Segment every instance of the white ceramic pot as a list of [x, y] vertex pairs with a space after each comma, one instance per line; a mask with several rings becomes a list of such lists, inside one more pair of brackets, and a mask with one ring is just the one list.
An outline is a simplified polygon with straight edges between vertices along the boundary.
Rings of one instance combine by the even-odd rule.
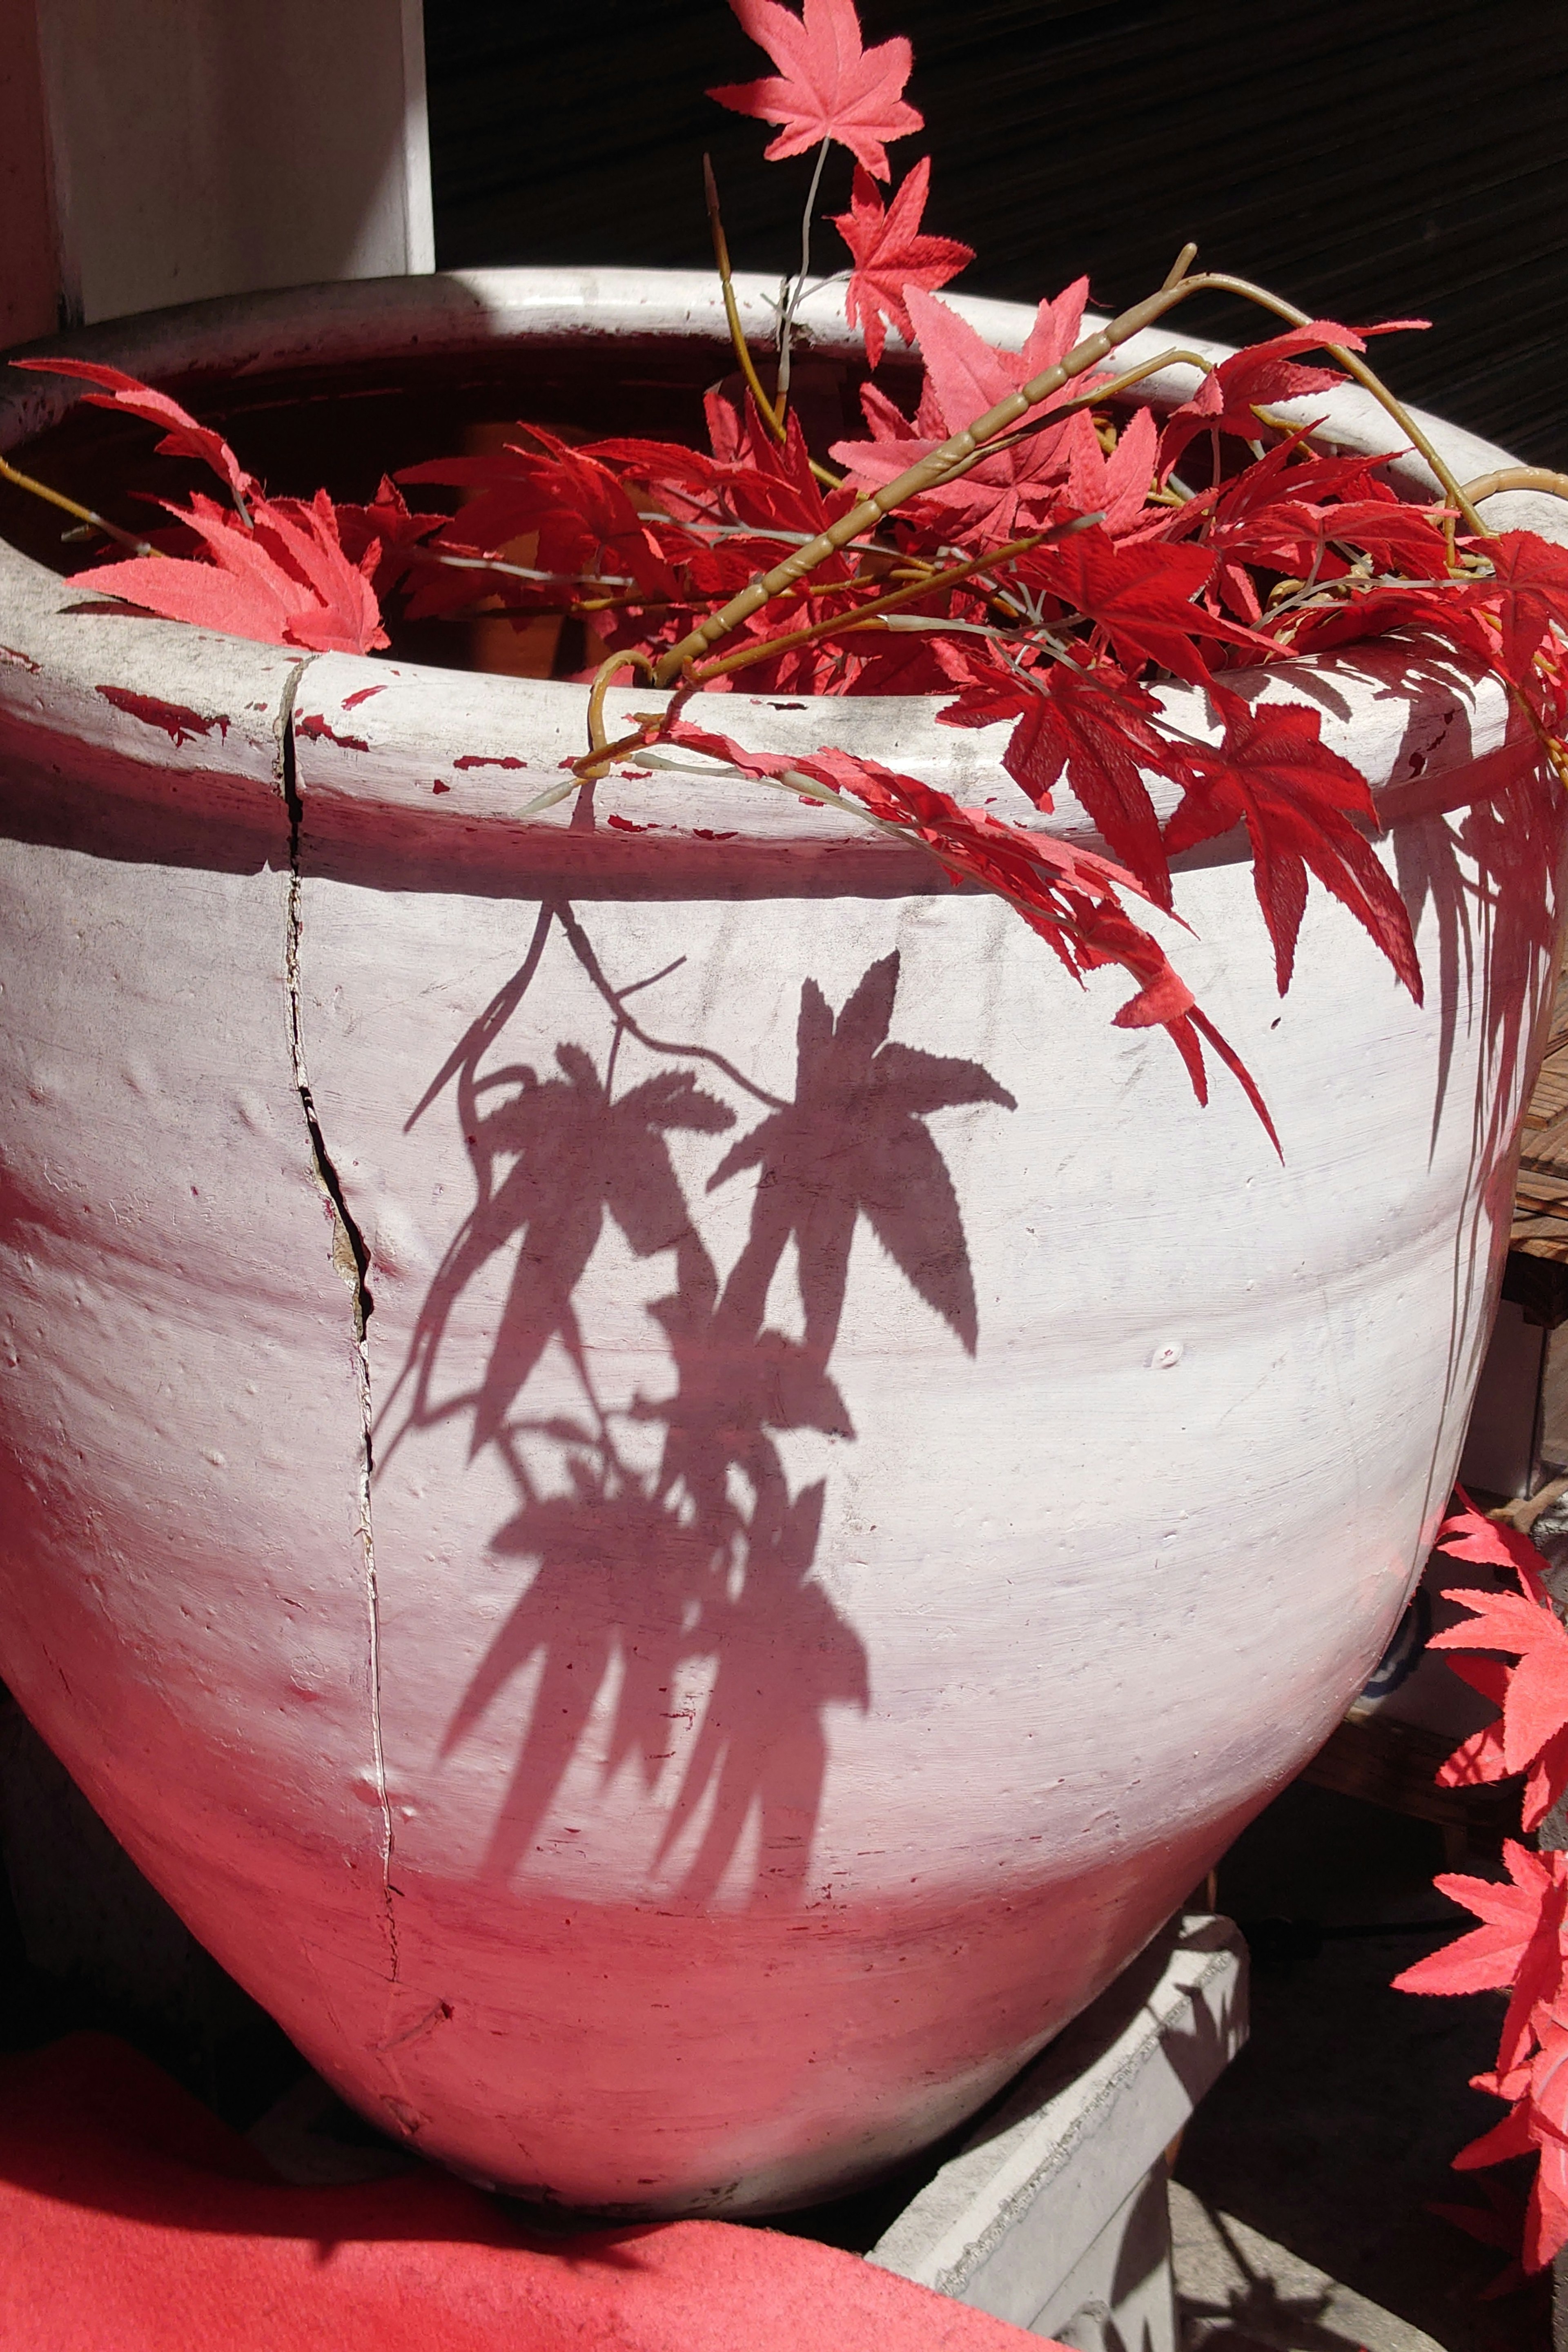
[[[585, 745], [584, 689], [269, 648], [113, 613], [0, 549], [5, 1390], [0, 1671], [144, 1872], [346, 2097], [440, 2158], [541, 2196], [638, 2211], [748, 2211], [830, 2194], [955, 2125], [1109, 1980], [1335, 1724], [1396, 1622], [1447, 1496], [1506, 1241], [1517, 1133], [1555, 952], [1559, 795], [1528, 775], [1500, 818], [1506, 707], [1437, 656], [1384, 644], [1253, 681], [1267, 697], [1305, 698], [1379, 784], [1428, 988], [1416, 1009], [1351, 919], [1313, 888], [1292, 994], [1280, 1004], [1242, 845], [1226, 840], [1181, 870], [1175, 960], [1263, 1086], [1284, 1162], [1228, 1078], [1201, 1110], [1164, 1036], [1111, 1028], [1120, 975], [1079, 993], [1007, 910], [833, 817], [744, 785], [618, 777], [526, 826], [512, 813]], [[521, 372], [594, 364], [699, 385], [723, 369], [717, 289], [700, 278], [506, 273], [261, 298], [102, 329], [73, 344], [162, 377], [371, 364], [512, 344]], [[721, 715], [749, 743], [840, 743], [1028, 815], [997, 765], [1005, 733], [944, 730], [921, 702], [771, 702], [734, 694]], [[71, 388], [33, 377], [2, 422], [9, 443], [62, 408]], [[1385, 447], [1383, 420], [1353, 394], [1330, 404], [1345, 446]], [[826, 299], [811, 323], [822, 381], [851, 348]], [[1026, 313], [972, 303], [985, 332], [1020, 341]], [[1447, 433], [1462, 472], [1497, 454]]]

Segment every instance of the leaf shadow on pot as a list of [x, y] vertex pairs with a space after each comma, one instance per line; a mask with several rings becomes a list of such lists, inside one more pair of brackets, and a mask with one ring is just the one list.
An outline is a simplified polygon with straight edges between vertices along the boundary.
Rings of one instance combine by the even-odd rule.
[[[483, 1861], [485, 1875], [505, 1880], [580, 1833], [550, 1828], [569, 1770], [592, 1742], [601, 1785], [637, 1769], [658, 1826], [651, 1864], [662, 1901], [789, 1908], [805, 1901], [827, 1762], [827, 1709], [869, 1707], [868, 1662], [860, 1637], [816, 1571], [828, 1482], [792, 1486], [779, 1439], [797, 1431], [853, 1444], [853, 1416], [831, 1370], [862, 1217], [910, 1288], [971, 1356], [979, 1338], [973, 1276], [958, 1195], [927, 1119], [954, 1107], [1014, 1107], [1014, 1098], [976, 1063], [922, 1052], [889, 1038], [900, 970], [896, 951], [871, 964], [836, 1014], [815, 980], [801, 985], [795, 1097], [773, 1096], [714, 1049], [653, 1037], [632, 1002], [667, 972], [616, 989], [572, 906], [546, 901], [525, 961], [467, 1032], [408, 1120], [410, 1127], [450, 1089], [477, 1197], [429, 1286], [399, 1378], [381, 1415], [384, 1465], [414, 1430], [466, 1419], [470, 1459], [487, 1448], [505, 1466], [519, 1505], [488, 1549], [532, 1571], [449, 1717], [440, 1753], [452, 1757], [516, 1679], [538, 1672], [529, 1717]], [[636, 1260], [670, 1259], [674, 1286], [645, 1310], [660, 1335], [668, 1389], [612, 1402], [602, 1394], [592, 1333], [580, 1322], [579, 1292], [600, 1239], [612, 1224]], [[555, 1045], [552, 1071], [493, 1059], [554, 934], [563, 940], [606, 1007], [610, 1037], [602, 1059], [574, 1040]], [[677, 1168], [671, 1139], [729, 1136], [738, 1118], [726, 1094], [759, 1112], [706, 1177], [710, 1195], [752, 1177], [746, 1237], [727, 1274], [714, 1259]], [[511, 1257], [511, 1271], [480, 1373], [461, 1393], [437, 1393], [442, 1352], [466, 1292]], [[576, 1409], [530, 1419], [523, 1392], [551, 1348], [571, 1364]], [[793, 1246], [801, 1332], [790, 1338], [768, 1320]], [[616, 1088], [627, 1048], [653, 1073]]]
[[[1490, 1333], [1484, 1301], [1500, 1277], [1514, 1218], [1519, 1131], [1556, 984], [1556, 944], [1561, 919], [1561, 788], [1540, 754], [1503, 786], [1478, 790], [1466, 776], [1473, 751], [1462, 691], [1434, 719], [1429, 693], [1423, 706], [1413, 681], [1406, 689], [1412, 715], [1391, 776], [1408, 789], [1430, 778], [1435, 804], [1425, 822], [1403, 824], [1394, 835], [1397, 881], [1415, 929], [1429, 908], [1438, 933], [1436, 994], [1440, 1027], [1429, 1136], [1429, 1159], [1435, 1161], [1450, 1100], [1456, 1043], [1466, 1028], [1481, 1033], [1469, 1098], [1452, 1105], [1452, 1115], [1466, 1123], [1471, 1174], [1467, 1211], [1455, 1226], [1448, 1349], [1442, 1374], [1443, 1430], [1454, 1401], [1472, 1388]], [[1438, 1433], [1429, 1468], [1423, 1524], [1445, 1503], [1449, 1475]], [[1521, 712], [1510, 713], [1507, 741], [1533, 751], [1537, 740]], [[1455, 666], [1455, 688], [1463, 688], [1467, 674]]]

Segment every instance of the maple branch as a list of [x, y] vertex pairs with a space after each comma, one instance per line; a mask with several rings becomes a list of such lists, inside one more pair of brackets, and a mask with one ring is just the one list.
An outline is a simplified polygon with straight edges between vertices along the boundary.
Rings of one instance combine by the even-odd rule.
[[1538, 490], [1568, 500], [1568, 475], [1544, 468], [1528, 466], [1519, 466], [1498, 469], [1479, 477], [1463, 486], [1461, 495], [1476, 507], [1499, 492], [1512, 490]]
[[[574, 772], [575, 783], [590, 782], [604, 772], [616, 754], [616, 748], [608, 743], [604, 717], [605, 700], [612, 680], [621, 668], [632, 667], [652, 680], [655, 667], [650, 658], [639, 651], [630, 650], [612, 654], [602, 662], [594, 677], [590, 691], [587, 714], [590, 751], [586, 760], [575, 763]], [[642, 740], [640, 734], [633, 741]]]
[[452, 569], [481, 571], [530, 581], [540, 584], [581, 587], [630, 587], [636, 584], [632, 575], [573, 574], [545, 571], [485, 555], [463, 555], [428, 547], [413, 547], [402, 551], [406, 562], [431, 562]]
[[618, 670], [631, 665], [651, 677], [653, 667], [647, 656], [635, 650], [609, 655], [595, 672], [590, 690], [587, 718], [590, 751], [573, 764], [565, 779], [535, 795], [517, 813], [521, 822], [545, 812], [603, 774], [615, 760], [647, 744], [647, 726], [639, 724], [637, 733], [609, 742], [604, 721], [604, 704], [610, 683]]
[[1143, 379], [1178, 362], [1194, 366], [1208, 375], [1215, 363], [1179, 346], [1119, 376], [1096, 390], [1063, 403], [1016, 431], [998, 437], [945, 476], [942, 488], [962, 478], [977, 465], [1004, 453], [1085, 409], [1091, 409], [1111, 400]]
[[703, 153], [704, 185], [711, 238], [731, 342], [742, 373], [756, 404], [761, 417], [775, 440], [783, 445], [787, 436], [782, 411], [776, 412], [762, 383], [746, 342], [733, 287], [727, 241], [721, 220], [716, 180], [709, 153]]
[[105, 535], [138, 557], [163, 556], [163, 551], [106, 520], [99, 514], [10, 465], [5, 457], [0, 456], [0, 477]]
[[[997, 567], [1046, 542], [1061, 540], [1104, 520], [1099, 512], [1042, 530], [811, 625], [761, 641], [722, 659], [689, 673], [689, 683], [699, 686], [814, 640], [858, 628], [877, 616]], [[935, 626], [954, 625], [941, 616], [931, 616]]]
[[[659, 658], [656, 682], [664, 686], [763, 604], [900, 507], [942, 485], [955, 472], [1048, 397], [1196, 291], [1215, 290], [1238, 293], [1297, 325], [1311, 325], [1309, 314], [1248, 281], [1222, 273], [1205, 272], [1175, 279], [1121, 314], [1054, 364], [927, 454], [892, 481], [877, 488], [805, 547], [741, 592]], [[1324, 349], [1344, 371], [1370, 390], [1426, 459], [1446, 492], [1479, 535], [1489, 535], [1426, 436], [1372, 370], [1343, 347], [1325, 343]]]
[[878, 597], [815, 624], [762, 641], [689, 673], [690, 682], [700, 686], [773, 656], [831, 635], [853, 629], [874, 618], [996, 566], [1035, 548], [1050, 533], [1041, 531]]

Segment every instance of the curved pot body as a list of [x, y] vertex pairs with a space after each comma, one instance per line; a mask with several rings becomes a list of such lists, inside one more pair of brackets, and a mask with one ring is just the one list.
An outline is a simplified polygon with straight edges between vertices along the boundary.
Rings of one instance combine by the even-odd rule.
[[[620, 775], [525, 826], [513, 813], [584, 745], [583, 688], [286, 652], [93, 609], [50, 574], [1, 550], [5, 1390], [0, 1670], [150, 1878], [348, 2098], [467, 2171], [575, 2204], [652, 2212], [763, 2210], [846, 2188], [959, 2122], [1118, 1970], [1337, 1720], [1387, 1641], [1445, 1505], [1506, 1243], [1518, 1126], [1555, 950], [1560, 810], [1489, 688], [1392, 645], [1250, 682], [1269, 698], [1306, 698], [1377, 781], [1428, 984], [1415, 1006], [1347, 915], [1313, 892], [1291, 994], [1281, 1005], [1243, 850], [1230, 840], [1181, 873], [1173, 953], [1268, 1099], [1283, 1160], [1227, 1077], [1200, 1109], [1163, 1035], [1112, 1029], [1116, 979], [1079, 994], [1007, 910], [826, 814], [721, 778]], [[707, 282], [540, 275], [266, 297], [76, 339], [165, 380], [482, 347], [718, 373], [723, 324]], [[751, 743], [841, 743], [1010, 809], [1000, 731], [958, 733], [911, 702], [774, 706], [731, 695], [724, 723]], [[10, 440], [68, 396], [34, 378]], [[1351, 400], [1334, 418], [1348, 446], [1384, 441]], [[1021, 340], [1026, 314], [974, 303], [983, 328]], [[838, 366], [847, 339], [820, 313], [816, 362]]]

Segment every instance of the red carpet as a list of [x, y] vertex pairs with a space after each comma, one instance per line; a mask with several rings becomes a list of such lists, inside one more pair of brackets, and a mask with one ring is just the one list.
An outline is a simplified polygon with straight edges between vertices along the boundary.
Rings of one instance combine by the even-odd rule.
[[361, 2185], [305, 2189], [281, 2184], [250, 2147], [122, 2042], [79, 2034], [38, 2053], [0, 2059], [0, 2346], [4, 2352], [1007, 2352], [1039, 2351], [1043, 2340], [871, 2267], [851, 2254], [779, 2233], [705, 2221], [622, 2228], [552, 2244], [529, 2235], [501, 2204], [435, 2170]]

